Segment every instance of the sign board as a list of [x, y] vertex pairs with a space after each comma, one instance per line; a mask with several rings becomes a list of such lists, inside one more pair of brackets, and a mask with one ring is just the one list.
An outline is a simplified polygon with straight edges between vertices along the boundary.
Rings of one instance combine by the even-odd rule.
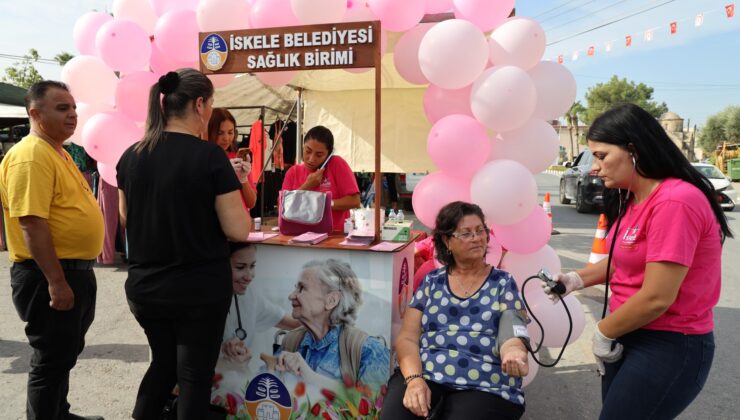
[[379, 48], [380, 31], [378, 22], [351, 22], [342, 23], [213, 32], [203, 32], [199, 33], [200, 70], [205, 74], [250, 73], [261, 72], [376, 67], [376, 48]]

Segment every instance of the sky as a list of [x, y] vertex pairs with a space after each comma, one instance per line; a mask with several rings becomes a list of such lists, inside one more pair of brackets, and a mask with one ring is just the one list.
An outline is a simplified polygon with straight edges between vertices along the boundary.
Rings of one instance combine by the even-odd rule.
[[[565, 66], [575, 75], [578, 87], [577, 99], [586, 104], [584, 96], [588, 89], [597, 83], [608, 81], [613, 75], [653, 87], [655, 100], [666, 103], [669, 109], [684, 118], [686, 124], [702, 126], [708, 117], [731, 105], [740, 105], [740, 9], [734, 18], [727, 19], [724, 5], [735, 3], [731, 0], [518, 0], [517, 15], [531, 17], [540, 22], [546, 33], [548, 45], [543, 58], [555, 61], [562, 54]], [[0, 74], [17, 60], [4, 55], [22, 56], [31, 48], [36, 48], [42, 58], [52, 59], [58, 53], [64, 51], [77, 54], [72, 37], [74, 22], [83, 14], [92, 10], [111, 12], [113, 0], [0, 0], [0, 27], [4, 35], [0, 38]], [[56, 64], [37, 63], [36, 67], [45, 78], [59, 79], [61, 68]], [[703, 13], [704, 23], [697, 28], [693, 22], [698, 13]], [[670, 35], [670, 22], [677, 22], [676, 34]], [[651, 42], [645, 41], [645, 31], [653, 29]], [[627, 34], [633, 37], [631, 48], [624, 45]], [[589, 57], [586, 50], [594, 45], [594, 55]], [[607, 41], [613, 45], [610, 52], [605, 51]], [[574, 50], [579, 52], [578, 60], [573, 60]]]

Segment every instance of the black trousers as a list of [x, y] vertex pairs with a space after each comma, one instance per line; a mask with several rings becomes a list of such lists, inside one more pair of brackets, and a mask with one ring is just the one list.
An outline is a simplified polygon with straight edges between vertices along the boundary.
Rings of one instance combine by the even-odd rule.
[[165, 404], [175, 385], [179, 384], [177, 419], [182, 420], [190, 419], [199, 420], [208, 418], [212, 380], [221, 345], [226, 317], [231, 299], [214, 304], [193, 306], [179, 305], [143, 305], [129, 301], [132, 312], [146, 334], [152, 352], [152, 360], [139, 388], [132, 418], [139, 420], [154, 420], [160, 418]]
[[[476, 390], [458, 390], [438, 384], [432, 381], [426, 381], [431, 391], [431, 403], [434, 420], [456, 420], [460, 419], [469, 420], [517, 420], [524, 414], [524, 406], [507, 401], [495, 394]], [[414, 420], [421, 419], [403, 406], [403, 399], [406, 389], [403, 377], [398, 369], [389, 379], [388, 392], [384, 400], [380, 420]]]
[[58, 311], [49, 307], [50, 299], [47, 280], [39, 269], [13, 264], [10, 271], [13, 303], [22, 321], [26, 322], [25, 332], [33, 350], [27, 387], [27, 419], [32, 420], [61, 420], [66, 418], [70, 407], [67, 398], [69, 386], [69, 372], [75, 366], [78, 356], [84, 348], [84, 337], [94, 319], [97, 287], [96, 280], [93, 270], [64, 270], [65, 277], [74, 294], [75, 300], [73, 309], [66, 311]]

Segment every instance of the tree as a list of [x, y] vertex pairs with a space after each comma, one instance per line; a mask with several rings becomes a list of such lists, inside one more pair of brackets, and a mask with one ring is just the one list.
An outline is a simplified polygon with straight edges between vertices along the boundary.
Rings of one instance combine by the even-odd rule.
[[34, 66], [34, 63], [39, 60], [39, 52], [35, 49], [30, 49], [28, 54], [24, 55], [22, 61], [14, 63], [12, 66], [5, 69], [5, 75], [2, 79], [2, 81], [7, 82], [19, 87], [26, 89], [37, 82], [44, 79]]
[[67, 52], [63, 51], [55, 56], [54, 59], [61, 66], [63, 66], [75, 56]]
[[709, 117], [699, 136], [699, 144], [705, 152], [712, 152], [724, 142], [733, 143], [740, 143], [740, 107], [736, 106], [729, 106], [722, 111]]
[[588, 104], [587, 109], [583, 116], [584, 121], [589, 124], [599, 115], [614, 105], [620, 103], [633, 103], [643, 108], [657, 118], [669, 110], [665, 102], [658, 104], [652, 97], [654, 89], [642, 83], [636, 84], [626, 79], [619, 79], [615, 74], [607, 83], [599, 83], [589, 88], [585, 96]]
[[[581, 116], [581, 120], [583, 115], [586, 110], [579, 101], [575, 101], [569, 109], [566, 114], [566, 118], [568, 125], [571, 147], [571, 159], [575, 159], [575, 156], [580, 153], [579, 146], [579, 138], [580, 134], [579, 127], [579, 116]], [[576, 132], [576, 138], [575, 149], [572, 147], [574, 146], [573, 139], [573, 131], [574, 127]]]

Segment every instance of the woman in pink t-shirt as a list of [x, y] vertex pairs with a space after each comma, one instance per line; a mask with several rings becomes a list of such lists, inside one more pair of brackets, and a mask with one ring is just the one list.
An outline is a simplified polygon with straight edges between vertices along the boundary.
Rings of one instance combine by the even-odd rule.
[[605, 187], [605, 210], [609, 224], [610, 258], [583, 269], [555, 276], [564, 285], [567, 293], [585, 287], [606, 283], [612, 294], [609, 301], [610, 313], [596, 324], [592, 347], [602, 379], [602, 419], [653, 418], [676, 418], [700, 392], [708, 376], [714, 354], [713, 309], [719, 298], [721, 282], [721, 257], [724, 238], [732, 235], [723, 212], [716, 201], [711, 183], [691, 165], [652, 115], [636, 105], [624, 104], [610, 109], [594, 120], [587, 134], [589, 147], [594, 157], [592, 171], [603, 180]]
[[214, 108], [208, 126], [208, 141], [217, 145], [223, 149], [227, 155], [242, 185], [242, 200], [246, 209], [253, 208], [256, 202], [256, 185], [249, 181], [249, 176], [252, 166], [251, 160], [247, 161], [237, 158], [237, 154], [234, 146], [237, 134], [236, 127], [236, 121], [232, 114], [225, 108]]
[[[290, 168], [286, 174], [282, 186], [282, 190], [306, 190], [326, 192], [331, 192], [332, 198], [332, 210], [333, 230], [342, 230], [345, 219], [349, 217], [349, 209], [361, 207], [359, 189], [354, 174], [346, 161], [339, 156], [333, 154], [334, 138], [330, 130], [323, 126], [315, 126], [305, 134], [303, 144], [303, 162]], [[330, 159], [323, 168], [324, 162]]]

